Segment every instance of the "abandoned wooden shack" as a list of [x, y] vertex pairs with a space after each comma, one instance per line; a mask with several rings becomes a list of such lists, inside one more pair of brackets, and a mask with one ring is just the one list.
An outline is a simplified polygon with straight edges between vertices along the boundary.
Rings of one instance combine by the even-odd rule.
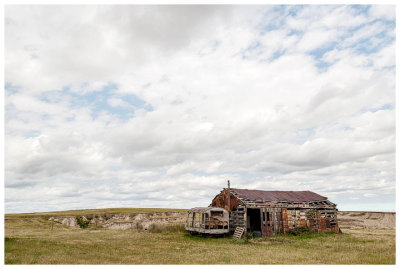
[[254, 190], [230, 188], [224, 188], [212, 201], [211, 206], [224, 208], [230, 212], [230, 231], [233, 232], [238, 227], [243, 227], [246, 232], [250, 232], [257, 236], [264, 236], [273, 235], [281, 233], [286, 234], [291, 230], [295, 230], [301, 227], [307, 228], [317, 233], [330, 231], [338, 233], [339, 229], [337, 219], [337, 213], [336, 204], [332, 203], [325, 197], [310, 191], [272, 191]]

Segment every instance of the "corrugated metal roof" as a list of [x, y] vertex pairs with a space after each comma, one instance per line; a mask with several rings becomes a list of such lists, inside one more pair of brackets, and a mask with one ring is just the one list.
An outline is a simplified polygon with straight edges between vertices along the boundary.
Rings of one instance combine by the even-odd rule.
[[305, 202], [320, 201], [327, 200], [327, 197], [325, 197], [310, 191], [273, 191], [255, 190], [241, 189], [231, 188], [231, 191], [237, 194], [237, 196], [243, 200], [249, 200], [256, 201], [254, 200], [269, 201], [276, 201], [281, 202], [285, 201], [290, 202]]

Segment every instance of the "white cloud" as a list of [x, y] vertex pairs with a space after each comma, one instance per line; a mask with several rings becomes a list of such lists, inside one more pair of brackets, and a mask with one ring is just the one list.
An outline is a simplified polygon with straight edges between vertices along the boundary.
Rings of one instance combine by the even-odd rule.
[[125, 101], [120, 98], [109, 98], [107, 101], [110, 106], [114, 107], [131, 108], [132, 108], [132, 107], [129, 103]]
[[395, 66], [395, 58], [396, 60], [395, 54], [394, 43], [390, 45], [383, 48], [383, 49], [376, 53], [374, 64], [378, 69], [386, 67], [391, 67]]
[[213, 23], [229, 16], [229, 8], [223, 8], [207, 6], [149, 6], [64, 6], [60, 8], [56, 6], [27, 6], [23, 7], [6, 6], [6, 29], [5, 56], [6, 66], [5, 70], [8, 82], [17, 84], [38, 93], [49, 90], [61, 89], [67, 85], [80, 85], [84, 83], [95, 81], [102, 81], [105, 77], [109, 78], [123, 70], [133, 67], [139, 67], [148, 60], [160, 59], [175, 53], [179, 49], [189, 45], [193, 37], [209, 34], [214, 31]]
[[375, 18], [382, 18], [388, 20], [394, 20], [396, 16], [396, 6], [394, 5], [372, 5], [369, 11], [370, 15]]
[[323, 48], [330, 43], [336, 41], [337, 39], [337, 31], [333, 29], [333, 30], [320, 29], [315, 31], [308, 32], [303, 36], [301, 40], [298, 44], [298, 48], [302, 51], [308, 52], [318, 48]]
[[[359, 12], [351, 6], [229, 7], [90, 6], [29, 7], [7, 6], [6, 10], [5, 77], [10, 89], [6, 89], [6, 147], [6, 211], [32, 211], [104, 206], [185, 207], [208, 204], [229, 178], [234, 187], [269, 189], [300, 190], [309, 189], [330, 197], [338, 204], [354, 202], [368, 204], [370, 200], [394, 196], [395, 116], [394, 52], [393, 27], [374, 18], [372, 12]], [[370, 41], [375, 50], [356, 50], [363, 40]], [[307, 52], [315, 49], [326, 50], [320, 58]], [[393, 206], [393, 200], [385, 200], [388, 207]], [[367, 32], [370, 23], [375, 31]], [[320, 59], [327, 65], [320, 68]], [[339, 44], [328, 48], [333, 41]]]

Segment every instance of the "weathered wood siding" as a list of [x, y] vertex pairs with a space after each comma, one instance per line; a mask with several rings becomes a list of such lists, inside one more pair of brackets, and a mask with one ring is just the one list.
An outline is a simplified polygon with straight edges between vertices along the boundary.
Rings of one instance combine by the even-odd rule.
[[261, 232], [262, 236], [267, 236], [282, 233], [287, 234], [290, 230], [294, 230], [302, 227], [307, 228], [314, 232], [326, 232], [330, 231], [338, 233], [339, 229], [337, 221], [337, 214], [336, 205], [328, 201], [298, 203], [259, 201], [245, 200], [243, 201], [231, 193], [230, 196], [230, 208], [228, 208], [228, 192], [225, 188], [212, 201], [211, 206], [224, 208], [230, 212], [230, 230], [232, 231], [237, 227], [242, 227], [247, 229], [248, 223], [246, 214], [248, 208], [259, 208], [261, 216]]
[[308, 209], [282, 209], [282, 216], [284, 220], [284, 227], [283, 232], [286, 233], [297, 228], [303, 227], [308, 228], [312, 231], [317, 232], [326, 232], [330, 231], [338, 233], [339, 229], [337, 222], [337, 214], [336, 209], [325, 209], [321, 210], [316, 208]]
[[233, 231], [237, 228], [235, 227], [242, 227], [246, 229], [246, 209], [244, 206], [240, 206], [240, 204], [236, 209], [231, 212], [230, 217], [230, 230]]

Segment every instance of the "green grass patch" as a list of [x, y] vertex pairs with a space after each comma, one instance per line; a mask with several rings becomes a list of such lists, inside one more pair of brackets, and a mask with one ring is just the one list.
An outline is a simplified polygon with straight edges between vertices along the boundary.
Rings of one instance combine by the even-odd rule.
[[5, 243], [10, 243], [16, 241], [16, 238], [11, 238], [6, 236], [5, 239]]

